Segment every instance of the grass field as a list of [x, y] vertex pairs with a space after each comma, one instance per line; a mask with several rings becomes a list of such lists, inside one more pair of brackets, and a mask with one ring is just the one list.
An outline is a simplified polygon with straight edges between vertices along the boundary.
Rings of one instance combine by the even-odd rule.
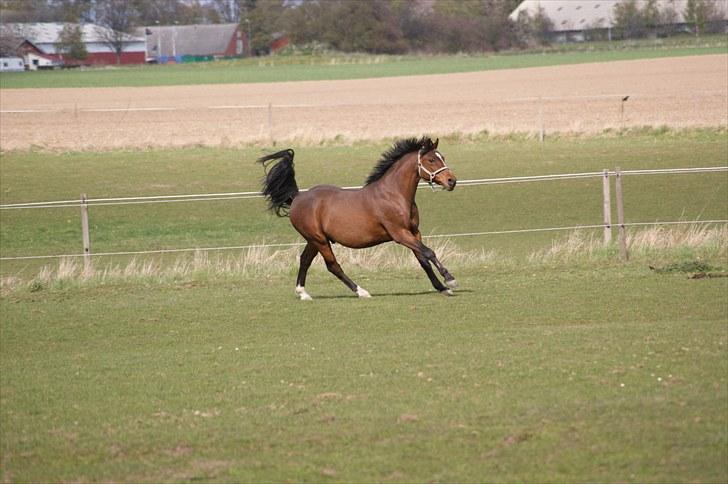
[[352, 297], [333, 278], [318, 271], [310, 277], [314, 304], [294, 300], [287, 276], [165, 284], [125, 284], [15, 293], [3, 298], [0, 409], [3, 482], [124, 481], [128, 482], [231, 481], [342, 481], [723, 482], [728, 478], [726, 416], [727, 279], [688, 280], [686, 273], [660, 274], [632, 266], [499, 272], [477, 266], [457, 272], [463, 289], [450, 299], [431, 293], [424, 278], [413, 279], [411, 272], [355, 274], [376, 297], [365, 302]]
[[639, 59], [725, 53], [728, 47], [725, 36], [710, 36], [701, 39], [689, 38], [636, 42], [597, 42], [576, 46], [556, 47], [535, 52], [497, 54], [484, 56], [468, 55], [442, 56], [383, 56], [334, 54], [281, 56], [216, 62], [210, 63], [73, 70], [13, 73], [3, 73], [0, 77], [0, 88], [104, 87], [181, 85], [352, 79], [465, 72]]
[[[250, 270], [224, 271], [212, 262], [204, 270], [159, 274], [181, 256], [166, 256], [149, 272], [140, 267], [124, 276], [125, 259], [99, 260], [96, 265], [122, 264], [117, 277], [84, 279], [77, 269], [49, 281], [38, 275], [42, 263], [2, 261], [1, 276], [23, 280], [0, 291], [0, 480], [6, 482], [352, 481], [725, 482], [728, 478], [728, 299], [728, 245], [725, 229], [707, 243], [634, 252], [630, 263], [619, 263], [612, 246], [589, 256], [576, 244], [549, 258], [547, 248], [567, 235], [535, 234], [464, 238], [437, 247], [462, 286], [451, 299], [434, 293], [418, 267], [377, 268], [377, 259], [343, 267], [375, 297], [357, 300], [316, 261], [306, 286], [315, 301], [305, 304], [294, 298], [295, 254], [264, 260]], [[93, 197], [257, 190], [261, 169], [252, 161], [267, 149], [243, 147], [89, 153], [4, 152], [0, 158], [1, 203], [77, 198], [82, 191]], [[441, 139], [440, 148], [460, 179], [639, 168], [728, 165], [725, 129], [678, 131], [647, 129], [594, 136], [553, 138], [545, 144], [521, 136]], [[288, 221], [265, 214], [261, 200], [90, 208], [94, 252], [296, 241]], [[600, 180], [573, 181], [460, 188], [451, 193], [421, 192], [418, 196], [425, 234], [599, 223], [602, 217]], [[722, 174], [640, 176], [624, 180], [627, 221], [728, 218], [728, 176]], [[80, 252], [78, 209], [0, 211], [1, 256]], [[360, 185], [388, 141], [372, 144], [307, 146], [297, 150], [296, 167], [300, 186], [322, 183]], [[716, 277], [691, 278], [696, 272]]]

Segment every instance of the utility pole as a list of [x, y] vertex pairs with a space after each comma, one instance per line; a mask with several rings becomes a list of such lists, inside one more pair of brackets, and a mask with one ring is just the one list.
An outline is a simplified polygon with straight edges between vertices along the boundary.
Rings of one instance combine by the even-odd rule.
[[157, 27], [157, 64], [161, 63], [162, 50], [161, 52], [161, 34], [162, 34], [161, 30], [160, 21], [158, 20], [156, 21]]
[[251, 33], [251, 24], [249, 19], [245, 18], [244, 22], [245, 21], [247, 28], [247, 56], [250, 57], [252, 56]]

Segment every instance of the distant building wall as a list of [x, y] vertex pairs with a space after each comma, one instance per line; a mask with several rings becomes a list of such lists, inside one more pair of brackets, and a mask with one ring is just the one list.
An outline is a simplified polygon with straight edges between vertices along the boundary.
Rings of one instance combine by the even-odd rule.
[[20, 72], [25, 70], [25, 65], [23, 59], [19, 57], [0, 57], [0, 72]]

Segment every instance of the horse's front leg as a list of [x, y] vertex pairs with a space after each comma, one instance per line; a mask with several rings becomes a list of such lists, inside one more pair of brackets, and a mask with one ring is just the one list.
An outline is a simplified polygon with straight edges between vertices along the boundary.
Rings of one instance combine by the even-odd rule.
[[[439, 283], [440, 282], [430, 266], [430, 261], [434, 264], [440, 274], [445, 280], [445, 284], [453, 288], [457, 287], [458, 283], [446, 267], [442, 265], [435, 254], [434, 250], [430, 249], [422, 243], [422, 235], [418, 229], [414, 234], [415, 237], [422, 247], [429, 250], [432, 254], [432, 258], [428, 259], [422, 255], [421, 259], [414, 250], [412, 251], [422, 267], [425, 271], [430, 279], [430, 281], [435, 280]], [[433, 281], [433, 286], [439, 291], [446, 289], [442, 284], [436, 285]]]
[[[456, 288], [458, 285], [457, 281], [441, 263], [437, 258], [435, 252], [428, 248], [431, 254], [431, 258], [429, 259], [435, 266], [444, 279], [446, 284], [452, 288]], [[422, 238], [421, 234], [418, 229], [418, 231], [414, 233], [415, 237], [420, 243], [423, 247], [427, 248], [422, 242]]]
[[428, 276], [433, 286], [438, 292], [452, 296], [452, 291], [442, 284], [433, 271], [430, 262], [434, 263], [445, 279], [447, 284], [451, 285], [450, 281], [456, 281], [443, 266], [437, 260], [433, 251], [422, 243], [419, 231], [415, 233], [405, 229], [389, 232], [394, 241], [412, 250], [419, 263]]

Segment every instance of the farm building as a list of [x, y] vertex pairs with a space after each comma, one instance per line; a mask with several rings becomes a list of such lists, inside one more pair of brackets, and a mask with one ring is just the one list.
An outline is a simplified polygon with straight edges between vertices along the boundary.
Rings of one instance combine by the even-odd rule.
[[23, 58], [19, 57], [0, 57], [0, 72], [14, 72], [23, 71], [25, 68]]
[[246, 51], [246, 37], [237, 23], [229, 23], [225, 24], [205, 24], [161, 26], [148, 26], [137, 29], [136, 34], [147, 38], [147, 60], [155, 61], [160, 63], [175, 62], [185, 62], [223, 57], [230, 57], [243, 55]]
[[[80, 24], [82, 40], [88, 55], [85, 59], [81, 61], [69, 58], [63, 54], [59, 39], [61, 33], [67, 24], [61, 23], [9, 23], [0, 25], [0, 33], [5, 37], [16, 37], [20, 42], [18, 49], [26, 54], [31, 53], [39, 58], [49, 60], [54, 63], [68, 65], [98, 65], [129, 64], [143, 64], [145, 60], [145, 38], [124, 34], [118, 34], [110, 29], [94, 24]], [[116, 37], [120, 40], [121, 51], [118, 59], [111, 40]]]
[[[611, 39], [613, 30], [615, 26], [614, 7], [623, 0], [524, 0], [508, 17], [513, 21], [517, 21], [521, 15], [535, 16], [540, 10], [553, 22], [552, 39], [560, 42], [571, 41], [584, 41], [596, 36]], [[669, 27], [673, 30], [690, 30], [684, 15], [689, 0], [657, 0], [656, 5], [662, 15], [662, 24]], [[719, 0], [714, 3], [717, 16], [722, 20], [724, 31], [728, 18], [728, 3], [724, 0]], [[637, 5], [642, 9], [648, 0], [637, 0]]]
[[31, 71], [56, 68], [62, 66], [62, 61], [45, 53], [28, 40], [24, 40], [16, 50], [17, 54], [22, 56], [24, 63], [26, 69]]

